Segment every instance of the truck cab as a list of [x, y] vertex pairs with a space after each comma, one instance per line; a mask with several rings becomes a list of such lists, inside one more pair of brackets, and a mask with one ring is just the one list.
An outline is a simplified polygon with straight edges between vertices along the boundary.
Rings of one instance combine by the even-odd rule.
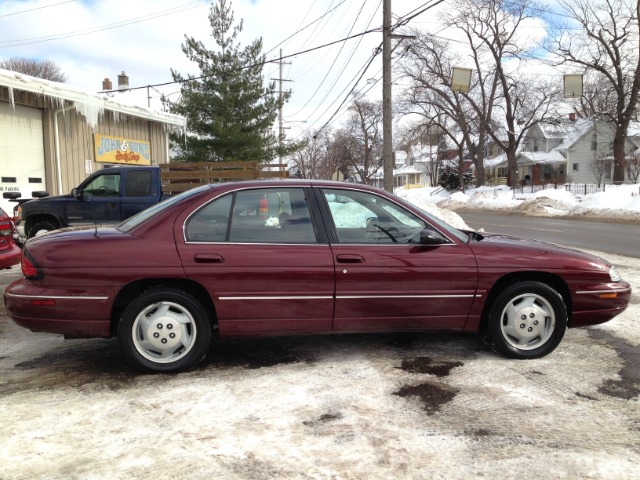
[[21, 203], [17, 211], [17, 226], [27, 239], [39, 234], [60, 228], [71, 226], [99, 224], [116, 224], [162, 200], [160, 173], [157, 166], [125, 166], [103, 168], [91, 175], [71, 191], [69, 195], [49, 196], [35, 199]]

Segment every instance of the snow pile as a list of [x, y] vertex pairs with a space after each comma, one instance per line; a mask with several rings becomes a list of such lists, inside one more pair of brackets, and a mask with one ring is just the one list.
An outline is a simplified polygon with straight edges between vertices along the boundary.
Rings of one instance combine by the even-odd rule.
[[640, 222], [640, 185], [624, 185], [616, 187], [608, 185], [604, 192], [577, 196], [563, 188], [548, 189], [532, 193], [514, 193], [507, 187], [482, 187], [475, 189], [468, 189], [464, 192], [445, 192], [436, 197], [432, 195], [433, 188], [417, 188], [398, 192], [398, 195], [410, 202], [421, 207], [425, 202], [435, 204], [442, 209], [459, 210], [474, 210], [497, 211], [538, 216], [563, 216], [588, 218], [609, 219], [617, 221]]

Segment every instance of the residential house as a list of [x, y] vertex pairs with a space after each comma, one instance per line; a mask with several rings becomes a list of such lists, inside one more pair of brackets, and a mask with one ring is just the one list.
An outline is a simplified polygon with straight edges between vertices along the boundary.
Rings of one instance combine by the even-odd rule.
[[[576, 183], [595, 183], [597, 179], [594, 173], [594, 159], [603, 162], [602, 182], [610, 182], [613, 174], [613, 140], [615, 131], [613, 123], [600, 119], [588, 118], [576, 119], [571, 115], [569, 118], [557, 123], [537, 123], [528, 130], [524, 141], [517, 154], [518, 176], [519, 184]], [[499, 178], [506, 175], [506, 155], [501, 154], [485, 159], [485, 166], [490, 172], [489, 177]], [[640, 146], [640, 129], [634, 127], [630, 129], [625, 150], [632, 156]]]

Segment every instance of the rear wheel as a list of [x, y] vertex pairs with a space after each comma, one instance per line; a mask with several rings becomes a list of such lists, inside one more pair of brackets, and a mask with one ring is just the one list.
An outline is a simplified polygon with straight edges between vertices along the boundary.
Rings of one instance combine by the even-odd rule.
[[170, 373], [184, 371], [197, 366], [207, 353], [210, 343], [212, 331], [208, 315], [198, 300], [189, 293], [173, 288], [157, 288], [143, 293], [126, 307], [119, 322], [118, 329], [118, 341], [123, 354], [133, 365], [142, 370], [155, 373]]
[[551, 287], [543, 283], [532, 281], [515, 284], [505, 289], [495, 300], [489, 312], [488, 319], [489, 336], [496, 349], [501, 353], [512, 358], [529, 359], [542, 357], [550, 353], [558, 346], [564, 335], [567, 324], [567, 310], [561, 295]]

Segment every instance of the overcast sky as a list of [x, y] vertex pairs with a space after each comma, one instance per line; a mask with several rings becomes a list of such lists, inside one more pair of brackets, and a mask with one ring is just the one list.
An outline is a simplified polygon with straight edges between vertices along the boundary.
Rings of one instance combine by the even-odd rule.
[[[202, 41], [211, 49], [215, 48], [208, 19], [211, 1], [197, 0], [0, 0], [0, 58], [26, 57], [52, 60], [61, 67], [71, 85], [93, 92], [102, 91], [102, 80], [107, 76], [117, 89], [117, 77], [123, 70], [128, 75], [130, 87], [155, 86], [141, 89], [138, 93], [144, 103], [150, 93], [152, 107], [160, 109], [159, 91], [177, 99], [178, 84], [157, 85], [172, 81], [171, 67], [183, 74], [199, 72], [180, 50], [185, 34]], [[245, 21], [240, 44], [246, 45], [258, 37], [263, 37], [263, 50], [268, 59], [277, 60], [281, 48], [286, 59], [283, 67], [284, 89], [292, 89], [292, 96], [283, 113], [287, 138], [294, 138], [305, 130], [315, 131], [334, 118], [333, 125], [338, 127], [334, 115], [351, 90], [367, 92], [373, 100], [381, 98], [382, 59], [379, 54], [360, 81], [356, 82], [377, 46], [381, 44], [382, 33], [374, 32], [325, 48], [318, 48], [329, 43], [379, 27], [382, 23], [382, 0], [232, 0], [236, 21]], [[446, 7], [446, 1], [410, 20], [409, 26], [446, 36], [437, 19], [437, 10]], [[439, 0], [392, 0], [393, 22], [439, 2]], [[265, 68], [265, 78], [279, 78], [278, 64], [274, 62]]]

